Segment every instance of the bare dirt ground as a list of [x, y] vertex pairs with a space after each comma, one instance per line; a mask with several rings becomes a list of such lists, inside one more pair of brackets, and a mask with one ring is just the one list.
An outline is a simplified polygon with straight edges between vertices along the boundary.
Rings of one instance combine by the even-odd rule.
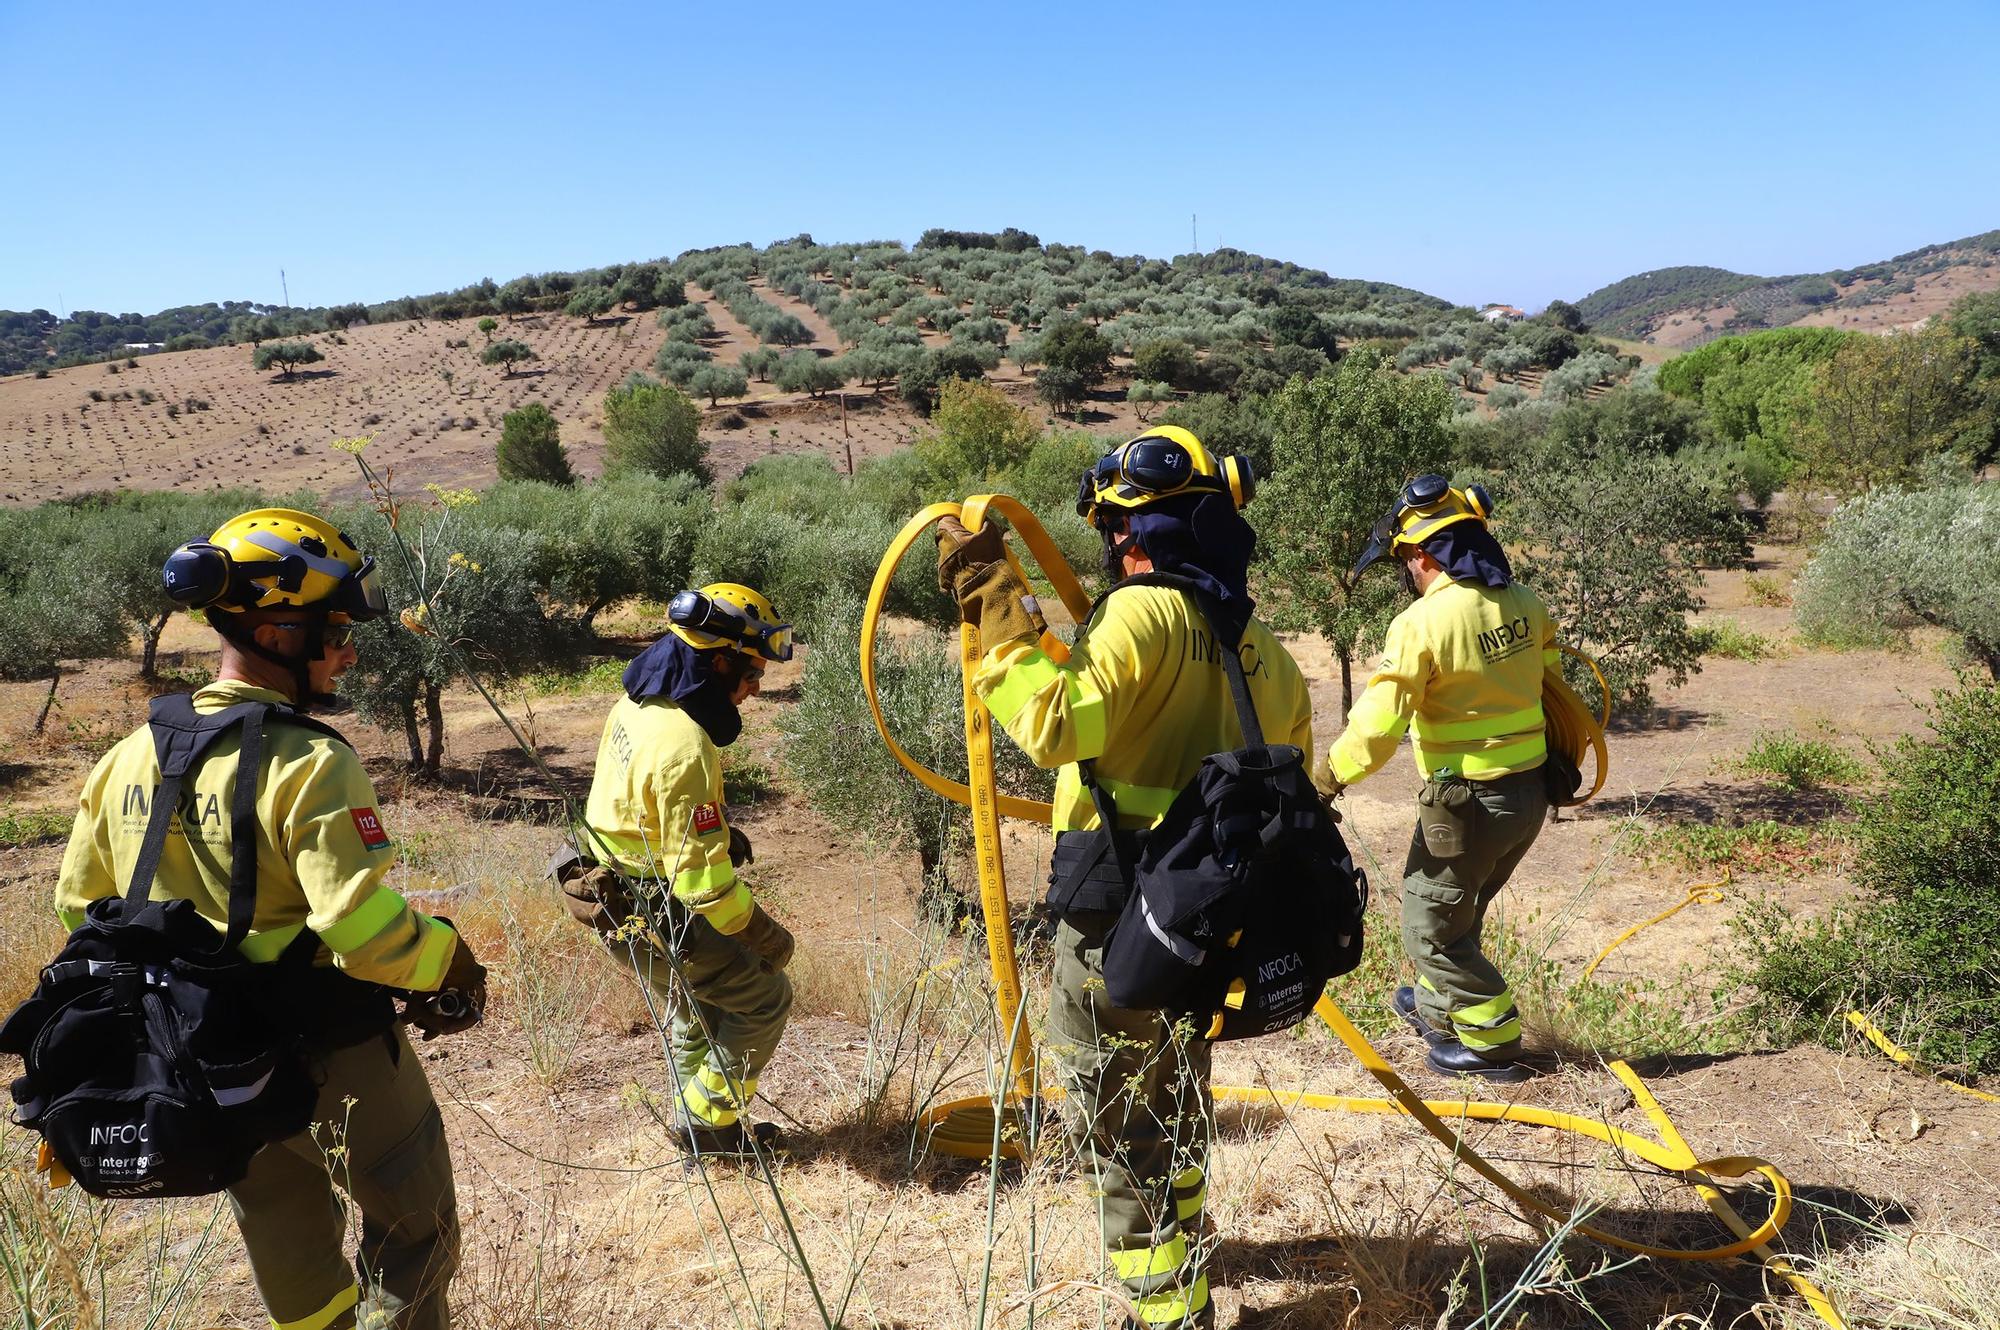
[[[502, 321], [495, 337], [523, 341], [541, 357], [510, 376], [478, 360], [486, 341], [471, 319], [357, 326], [342, 334], [309, 337], [326, 358], [291, 378], [253, 371], [247, 345], [145, 356], [114, 374], [100, 364], [0, 378], [0, 504], [25, 505], [109, 488], [195, 490], [222, 488], [251, 473], [268, 493], [307, 490], [340, 497], [359, 492], [351, 461], [327, 446], [336, 438], [374, 434], [373, 459], [449, 486], [483, 487], [496, 479], [494, 456], [504, 413], [538, 400], [556, 416], [573, 463], [582, 475], [598, 475], [603, 467], [602, 396], [636, 370], [650, 373], [665, 335], [650, 312], [618, 312], [590, 323], [552, 312]], [[753, 381], [747, 398], [705, 409], [703, 432], [716, 471], [725, 478], [772, 453], [817, 452], [842, 465], [891, 451], [920, 434], [925, 422], [888, 388], [879, 393], [855, 388], [817, 400]], [[1052, 418], [1033, 399], [1033, 382], [1007, 361], [990, 378], [1053, 426], [1128, 435], [1139, 432], [1138, 416], [1122, 401], [1127, 379], [1115, 376], [1077, 420]], [[732, 364], [758, 344], [753, 335], [705, 290], [689, 288], [690, 299], [704, 300], [719, 333], [708, 345], [718, 363]], [[806, 322], [822, 355], [843, 350], [822, 315], [757, 281], [758, 295]]]
[[[496, 973], [496, 1007], [481, 1036], [426, 1048], [457, 1162], [469, 1254], [457, 1301], [472, 1325], [820, 1325], [766, 1188], [724, 1170], [711, 1190], [683, 1174], [646, 1102], [667, 1084], [658, 1042], [630, 983], [557, 913], [533, 877], [559, 834], [497, 723], [468, 691], [450, 697], [446, 778], [434, 784], [408, 778], [398, 738], [349, 720], [404, 856], [394, 882], [465, 921]], [[1036, 1283], [1096, 1270], [1093, 1210], [1057, 1154], [1002, 1178], [989, 1219], [987, 1175], [973, 1166], [912, 1158], [904, 1091], [873, 1092], [880, 1081], [951, 1075], [954, 1094], [979, 1094], [992, 1045], [975, 939], [926, 940], [917, 919], [915, 859], [839, 834], [787, 790], [777, 719], [796, 686], [798, 663], [773, 668], [730, 760], [764, 763], [778, 781], [770, 797], [732, 812], [756, 844], [755, 889], [800, 938], [800, 1015], [762, 1087], [792, 1141], [780, 1180], [820, 1283], [852, 1287], [851, 1326], [972, 1326], [989, 1247], [997, 1301]], [[1754, 603], [1742, 572], [1711, 577], [1708, 615], [1771, 638], [1777, 652], [1761, 662], [1719, 660], [1614, 733], [1612, 778], [1598, 804], [1545, 829], [1499, 913], [1572, 975], [1621, 929], [1682, 898], [1691, 874], [1632, 852], [1634, 829], [1763, 818], [1807, 824], [1830, 811], [1732, 769], [1760, 730], [1826, 731], [1850, 750], [1918, 727], [1918, 704], [1951, 676], [1935, 650], [1826, 655], [1792, 643], [1787, 610]], [[1486, 1190], [1455, 1185], [1449, 1160], [1410, 1124], [1387, 1117], [1251, 1108], [1225, 1111], [1212, 1186], [1221, 1323], [1245, 1326], [1427, 1326], [1469, 1320], [1481, 1277], [1507, 1287], [1539, 1241]], [[1782, 1165], [1804, 1200], [1786, 1235], [1791, 1250], [1836, 1265], [1878, 1242], [1856, 1215], [1905, 1240], [2000, 1231], [2000, 1186], [1989, 1166], [2000, 1110], [1927, 1084], [1872, 1053], [1801, 1049], [1643, 1061], [1638, 1069], [1702, 1155], [1756, 1153]], [[28, 735], [40, 686], [0, 685], [0, 806], [65, 810], [88, 763], [142, 717], [145, 694], [128, 663], [94, 665], [64, 683], [48, 735]], [[1719, 1240], [1689, 1193], [1594, 1146], [1532, 1130], [1476, 1128], [1477, 1145], [1560, 1204], [1595, 1198], [1605, 1227], [1684, 1245]], [[1727, 951], [1726, 920], [1753, 894], [1815, 909], [1851, 890], [1837, 870], [1739, 875], [1723, 903], [1687, 909], [1616, 951], [1599, 978], [1675, 983], [1690, 966], [1707, 982]], [[1754, 1268], [1643, 1264], [1588, 1286], [1602, 1324], [1652, 1327], [1682, 1313], [1719, 1326], [1767, 1300]], [[60, 843], [0, 849], [0, 971], [13, 997], [60, 938], [45, 909]], [[1365, 1095], [1375, 1086], [1322, 1031], [1223, 1049], [1218, 1080]], [[1392, 892], [1416, 777], [1402, 756], [1346, 799], [1348, 836], [1379, 871], [1376, 928], [1394, 931]], [[537, 697], [529, 728], [568, 790], [583, 790], [611, 694]], [[1522, 1098], [1653, 1133], [1596, 1057], [1541, 1055], [1551, 1073], [1521, 1089]], [[218, 1277], [200, 1302], [207, 1324], [259, 1324], [259, 1312], [225, 1220]], [[1317, 641], [1296, 641], [1324, 742], [1339, 726], [1338, 669]], [[1018, 905], [1038, 894], [1046, 833], [1011, 834], [1007, 865]], [[1076, 1288], [1044, 1295], [1037, 1325], [1096, 1325], [1096, 1296]], [[177, 621], [162, 663], [195, 679], [211, 665], [197, 629]], [[1380, 1046], [1426, 1095], [1455, 1091], [1424, 1071], [1416, 1038], [1394, 1032]], [[1593, 1324], [1563, 1295], [1524, 1303], [1532, 1325]], [[1794, 548], [1760, 547], [1758, 572], [1782, 585], [1797, 568]], [[908, 1029], [894, 1019], [898, 994], [949, 989]], [[1379, 1022], [1383, 994], [1347, 984], [1341, 1002]], [[632, 651], [654, 626], [628, 616], [610, 622]], [[740, 1245], [735, 1256], [719, 1243], [719, 1213]], [[1044, 961], [1030, 950], [1030, 993]]]

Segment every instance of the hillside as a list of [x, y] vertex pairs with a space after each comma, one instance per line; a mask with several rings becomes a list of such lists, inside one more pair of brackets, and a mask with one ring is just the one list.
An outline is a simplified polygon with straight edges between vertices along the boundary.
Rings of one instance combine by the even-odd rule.
[[[707, 402], [703, 428], [716, 469], [725, 476], [772, 452], [819, 452], [842, 464], [907, 443], [924, 422], [898, 392], [898, 376], [929, 349], [971, 357], [985, 377], [1024, 403], [1035, 401], [1038, 336], [1060, 323], [1088, 323], [1117, 356], [1108, 378], [1050, 417], [1108, 432], [1136, 431], [1140, 408], [1126, 403], [1133, 351], [1147, 341], [1176, 340], [1204, 350], [1228, 392], [1274, 387], [1337, 339], [1412, 338], [1454, 312], [1445, 301], [1397, 285], [1348, 279], [1228, 248], [1164, 261], [1052, 243], [1027, 234], [930, 231], [916, 244], [819, 245], [806, 235], [765, 247], [729, 246], [658, 260], [528, 276], [373, 304], [275, 310], [236, 302], [184, 307], [152, 316], [0, 312], [0, 362], [30, 370], [0, 379], [0, 503], [27, 504], [101, 489], [217, 489], [253, 470], [264, 488], [342, 492], [355, 484], [348, 464], [325, 446], [336, 437], [373, 433], [380, 456], [446, 484], [490, 483], [503, 415], [532, 401], [550, 409], [581, 472], [601, 469], [603, 394], [637, 371], [690, 387], [705, 368], [744, 371], [739, 387]], [[253, 349], [277, 341], [306, 342], [322, 357], [293, 375], [253, 368]], [[535, 357], [509, 369], [482, 359], [495, 340], [521, 342]], [[838, 374], [787, 378], [773, 363], [780, 357], [819, 359]]]
[[2000, 229], [1918, 249], [1886, 260], [1827, 272], [1764, 277], [1704, 266], [1671, 267], [1637, 274], [1594, 291], [1576, 303], [1585, 320], [1600, 333], [1679, 347], [1693, 346], [1728, 332], [1798, 325], [1842, 327], [1877, 332], [1916, 323], [1939, 313], [1965, 292], [2000, 288]]

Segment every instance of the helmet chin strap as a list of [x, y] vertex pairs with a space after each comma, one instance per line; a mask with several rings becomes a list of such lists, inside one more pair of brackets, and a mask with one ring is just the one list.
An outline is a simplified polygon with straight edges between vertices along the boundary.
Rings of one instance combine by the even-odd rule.
[[1124, 568], [1125, 557], [1134, 550], [1140, 548], [1138, 537], [1128, 531], [1121, 536], [1108, 520], [1100, 519], [1098, 527], [1102, 540], [1102, 568], [1107, 580], [1115, 584], [1125, 579], [1127, 575]]
[[324, 654], [324, 629], [327, 616], [325, 610], [305, 609], [304, 614], [303, 651], [295, 656], [287, 656], [265, 647], [255, 640], [254, 631], [243, 632], [232, 614], [210, 615], [210, 622], [217, 632], [238, 649], [285, 668], [292, 677], [294, 706], [301, 712], [309, 712], [314, 706], [327, 705], [338, 700], [334, 695], [314, 691], [311, 686], [310, 665]]

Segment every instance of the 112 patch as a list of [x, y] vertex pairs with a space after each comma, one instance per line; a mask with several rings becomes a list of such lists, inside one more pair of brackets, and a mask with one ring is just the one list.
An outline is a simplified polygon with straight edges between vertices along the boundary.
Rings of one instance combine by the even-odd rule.
[[722, 825], [719, 806], [713, 802], [705, 802], [696, 806], [693, 813], [693, 824], [695, 832], [702, 835], [712, 834], [720, 830]]
[[371, 851], [388, 848], [391, 842], [374, 808], [351, 808], [350, 813], [364, 847]]

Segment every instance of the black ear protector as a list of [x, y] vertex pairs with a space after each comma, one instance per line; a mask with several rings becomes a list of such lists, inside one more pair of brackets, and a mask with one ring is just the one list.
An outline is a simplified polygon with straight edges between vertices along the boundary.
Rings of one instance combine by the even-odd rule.
[[1245, 454], [1232, 454], [1221, 459], [1220, 468], [1235, 506], [1240, 511], [1254, 498], [1257, 480], [1253, 461]]
[[292, 555], [276, 561], [259, 561], [252, 570], [237, 564], [226, 549], [206, 541], [193, 541], [176, 548], [165, 560], [162, 570], [163, 589], [170, 599], [189, 610], [217, 606], [232, 609], [252, 608], [265, 593], [252, 579], [275, 579], [281, 589], [295, 590], [302, 584], [307, 568], [304, 561]]
[[[1416, 477], [1406, 484], [1399, 496], [1398, 516], [1407, 512], [1427, 512], [1446, 500], [1452, 491], [1447, 478], [1434, 472]], [[1490, 515], [1494, 506], [1490, 495], [1483, 485], [1473, 483], [1460, 490], [1470, 511], [1483, 521]]]
[[791, 624], [766, 624], [698, 590], [682, 590], [672, 597], [668, 606], [669, 622], [687, 630], [724, 638], [756, 651], [770, 659], [789, 661], [792, 655]]
[[1186, 490], [1212, 488], [1228, 493], [1239, 510], [1252, 499], [1256, 483], [1254, 467], [1247, 455], [1233, 454], [1218, 460], [1219, 475], [1212, 480], [1197, 474], [1189, 449], [1172, 439], [1158, 436], [1144, 436], [1101, 457], [1080, 479], [1077, 506], [1078, 515], [1088, 515], [1103, 490], [1116, 485], [1161, 498]]

